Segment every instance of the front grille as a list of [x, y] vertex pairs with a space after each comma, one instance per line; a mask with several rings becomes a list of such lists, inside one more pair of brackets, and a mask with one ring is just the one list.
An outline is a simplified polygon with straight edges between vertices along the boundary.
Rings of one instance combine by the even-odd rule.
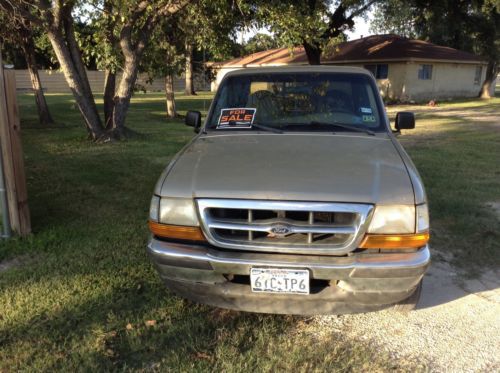
[[365, 233], [367, 220], [374, 206], [366, 204], [307, 202], [290, 202], [243, 200], [199, 199], [197, 201], [203, 229], [209, 241], [214, 245], [225, 248], [272, 252], [280, 252], [314, 254], [344, 254], [355, 249]]

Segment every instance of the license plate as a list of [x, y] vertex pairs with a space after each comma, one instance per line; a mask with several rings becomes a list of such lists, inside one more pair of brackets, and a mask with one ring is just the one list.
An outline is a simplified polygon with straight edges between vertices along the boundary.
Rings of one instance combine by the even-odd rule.
[[307, 270], [273, 268], [252, 268], [250, 274], [251, 286], [253, 292], [270, 293], [281, 293], [304, 294], [309, 294], [310, 290], [309, 283], [309, 271]]

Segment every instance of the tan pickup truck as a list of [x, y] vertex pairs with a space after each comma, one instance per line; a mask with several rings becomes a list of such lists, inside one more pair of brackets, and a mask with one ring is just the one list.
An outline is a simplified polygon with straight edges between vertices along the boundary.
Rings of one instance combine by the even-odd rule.
[[395, 306], [406, 310], [414, 307], [420, 295], [422, 279], [429, 264], [429, 221], [426, 196], [422, 182], [414, 165], [395, 137], [400, 130], [415, 128], [414, 115], [408, 112], [397, 113], [394, 131], [386, 115], [375, 81], [364, 69], [324, 66], [245, 69], [228, 73], [221, 83], [203, 125], [200, 112], [187, 112], [186, 124], [194, 127], [197, 136], [176, 155], [158, 180], [151, 203], [149, 225], [152, 234], [147, 251], [167, 286], [182, 297], [219, 307], [256, 312], [294, 314], [337, 314], [369, 311]]

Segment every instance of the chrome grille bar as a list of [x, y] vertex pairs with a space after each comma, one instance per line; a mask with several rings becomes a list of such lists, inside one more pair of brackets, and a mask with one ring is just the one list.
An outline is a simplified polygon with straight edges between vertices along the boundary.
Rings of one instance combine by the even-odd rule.
[[[248, 222], [250, 225], [253, 221], [253, 212], [250, 208], [248, 211]], [[249, 241], [253, 241], [253, 230], [248, 230], [248, 237]]]
[[[351, 226], [327, 227], [308, 225], [303, 226], [299, 225], [289, 225], [290, 233], [305, 233], [309, 235], [315, 234], [354, 234], [356, 231], [355, 227]], [[235, 222], [212, 220], [210, 223], [210, 228], [217, 229], [237, 230], [244, 231], [265, 232], [272, 233], [273, 224], [243, 224]], [[275, 223], [280, 225], [280, 222]]]
[[198, 212], [202, 228], [209, 242], [213, 245], [229, 249], [271, 252], [315, 254], [332, 254], [341, 255], [353, 250], [358, 246], [366, 231], [366, 226], [371, 217], [373, 205], [363, 204], [308, 202], [209, 199], [197, 199]]
[[[307, 244], [312, 244], [313, 240], [313, 233], [322, 233], [320, 232], [314, 232], [312, 227], [309, 227], [308, 238], [307, 242], [309, 243]], [[312, 226], [314, 222], [314, 213], [311, 211], [310, 210], [308, 217], [309, 217], [308, 221], [310, 226]], [[354, 230], [351, 226], [351, 228], [353, 231], [349, 233], [353, 234], [354, 232]], [[341, 232], [329, 232], [332, 233], [343, 233]], [[326, 233], [330, 233], [328, 232], [323, 232]]]

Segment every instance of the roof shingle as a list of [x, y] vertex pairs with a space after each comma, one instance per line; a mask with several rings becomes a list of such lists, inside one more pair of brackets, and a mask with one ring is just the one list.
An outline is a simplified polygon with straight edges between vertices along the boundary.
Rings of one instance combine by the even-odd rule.
[[[350, 62], [362, 62], [392, 60], [437, 60], [461, 62], [474, 62], [485, 61], [484, 59], [473, 54], [448, 47], [441, 46], [421, 40], [409, 39], [392, 34], [375, 35], [339, 44], [335, 51], [329, 55], [325, 55], [322, 60], [322, 64]], [[284, 65], [293, 64], [307, 64], [307, 57], [302, 46], [291, 49], [285, 48], [271, 49], [228, 61], [222, 64], [223, 67], [238, 67]]]

